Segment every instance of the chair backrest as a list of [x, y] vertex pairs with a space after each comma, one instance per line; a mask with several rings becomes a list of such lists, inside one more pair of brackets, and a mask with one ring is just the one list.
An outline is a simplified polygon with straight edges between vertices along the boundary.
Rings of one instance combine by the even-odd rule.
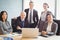
[[16, 32], [16, 20], [18, 19], [13, 19], [15, 18], [11, 19], [11, 23], [13, 30], [13, 32]]
[[60, 35], [60, 20], [54, 20], [58, 25], [57, 35]]

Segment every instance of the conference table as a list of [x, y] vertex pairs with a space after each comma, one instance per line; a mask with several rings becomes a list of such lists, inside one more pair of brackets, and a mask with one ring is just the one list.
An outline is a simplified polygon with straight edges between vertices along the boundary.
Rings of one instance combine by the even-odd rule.
[[22, 34], [14, 35], [13, 36], [10, 34], [8, 35], [0, 35], [0, 39], [1, 40], [3, 40], [1, 37], [10, 37], [14, 39], [12, 40], [60, 40], [60, 36], [55, 36], [57, 35], [45, 37], [39, 36], [35, 38], [24, 38], [23, 39]]
[[52, 36], [45, 38], [47, 37], [43, 37], [39, 36], [36, 38], [22, 38], [22, 40], [60, 40], [60, 36]]
[[22, 34], [18, 34], [14, 33], [12, 34], [0, 35], [0, 40], [4, 40], [3, 39], [8, 37], [13, 39], [14, 40], [21, 40], [22, 36]]

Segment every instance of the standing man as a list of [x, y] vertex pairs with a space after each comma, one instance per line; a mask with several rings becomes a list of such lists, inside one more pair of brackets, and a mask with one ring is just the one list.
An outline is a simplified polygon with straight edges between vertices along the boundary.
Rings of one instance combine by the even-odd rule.
[[28, 25], [29, 28], [35, 28], [37, 26], [38, 22], [38, 14], [36, 10], [34, 9], [33, 8], [34, 5], [32, 1], [30, 1], [29, 4], [30, 8], [26, 9], [25, 8], [26, 15], [26, 19], [27, 19], [29, 24]]

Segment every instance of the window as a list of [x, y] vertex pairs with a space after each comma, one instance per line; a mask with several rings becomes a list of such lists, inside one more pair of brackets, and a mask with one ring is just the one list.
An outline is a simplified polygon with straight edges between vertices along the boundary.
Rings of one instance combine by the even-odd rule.
[[[43, 3], [48, 3], [49, 7], [49, 9], [48, 10], [52, 12], [54, 16], [55, 10], [55, 0], [50, 1], [52, 0], [32, 0], [34, 3], [34, 10], [35, 8], [38, 12], [39, 19], [42, 11], [43, 11]], [[29, 4], [30, 0], [24, 0], [24, 9], [29, 8]]]
[[57, 19], [59, 20], [60, 18], [60, 0], [57, 0], [57, 10], [55, 11], [57, 11], [56, 15], [57, 13], [56, 18]]
[[15, 17], [19, 16], [19, 15], [22, 10], [22, 0], [0, 0], [0, 12], [3, 10], [7, 11], [8, 15], [8, 20], [11, 24], [11, 19]]

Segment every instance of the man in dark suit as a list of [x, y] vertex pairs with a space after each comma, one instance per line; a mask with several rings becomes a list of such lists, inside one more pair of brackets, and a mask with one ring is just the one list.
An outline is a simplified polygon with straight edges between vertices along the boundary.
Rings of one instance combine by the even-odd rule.
[[21, 28], [23, 28], [27, 27], [28, 22], [27, 21], [25, 18], [26, 18], [26, 13], [25, 12], [21, 12], [20, 16], [18, 18], [17, 16], [16, 24], [16, 28], [18, 32], [21, 32]]
[[51, 14], [50, 13], [47, 17], [47, 23], [46, 21], [43, 27], [42, 35], [44, 36], [45, 35], [52, 35], [56, 34], [58, 28], [58, 24], [57, 23], [53, 21], [53, 18]]
[[38, 22], [38, 14], [36, 10], [32, 8], [34, 7], [32, 6], [34, 6], [32, 1], [30, 1], [29, 4], [30, 8], [26, 9], [25, 8], [26, 16], [26, 20], [27, 18], [29, 25], [28, 23], [28, 27], [33, 28], [35, 28], [37, 26]]

